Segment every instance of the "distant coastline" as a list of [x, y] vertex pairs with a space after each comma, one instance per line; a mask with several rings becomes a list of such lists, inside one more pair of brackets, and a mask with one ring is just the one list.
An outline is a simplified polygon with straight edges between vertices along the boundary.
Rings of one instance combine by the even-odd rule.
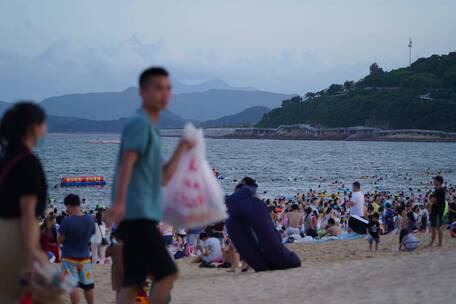
[[[456, 142], [456, 132], [449, 132], [430, 130], [404, 129], [396, 130], [387, 130], [362, 126], [342, 128], [316, 128], [309, 125], [301, 124], [295, 125], [284, 125], [277, 128], [212, 128], [205, 129], [205, 135], [207, 138], [224, 139], [258, 139], [281, 140], [328, 140], [361, 141], [381, 141], [426, 142]], [[160, 134], [164, 137], [181, 137], [182, 129], [162, 129]]]
[[[407, 142], [456, 142], [456, 132], [449, 132], [430, 130], [404, 129], [396, 130], [388, 130], [376, 128], [357, 126], [359, 127], [335, 128], [315, 128], [309, 125], [284, 125], [277, 128], [204, 128], [205, 138], [220, 139], [257, 139], [280, 140], [326, 140], [349, 141], [384, 141]], [[49, 133], [72, 134], [121, 134], [121, 128], [97, 128], [83, 128], [79, 130], [77, 127], [69, 128], [52, 128]], [[183, 128], [161, 128], [160, 133], [162, 137], [182, 137]]]

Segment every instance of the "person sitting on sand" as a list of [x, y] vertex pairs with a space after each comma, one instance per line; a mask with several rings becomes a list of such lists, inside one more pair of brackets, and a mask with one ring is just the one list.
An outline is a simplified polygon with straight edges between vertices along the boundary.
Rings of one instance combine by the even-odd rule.
[[229, 217], [226, 222], [227, 231], [229, 235], [240, 255], [241, 259], [248, 263], [256, 272], [260, 271], [286, 269], [300, 267], [301, 263], [297, 255], [284, 246], [281, 238], [272, 219], [269, 215], [269, 211], [265, 203], [257, 197], [257, 192], [258, 186], [255, 180], [246, 176], [236, 188], [235, 192], [227, 198], [227, 206]]
[[450, 226], [449, 232], [451, 237], [454, 238], [456, 238], [456, 222], [453, 222]]
[[336, 221], [332, 218], [330, 218], [327, 222], [326, 230], [327, 236], [338, 236], [342, 233], [341, 229], [337, 226]]
[[304, 217], [302, 213], [300, 212], [298, 204], [293, 204], [291, 207], [291, 211], [287, 213], [287, 219], [288, 217], [286, 234], [289, 236], [297, 234], [299, 235], [301, 232], [301, 228], [303, 224]]
[[332, 218], [332, 211], [331, 207], [327, 207], [326, 206], [325, 213], [322, 220], [321, 221], [320, 228], [323, 230], [325, 230], [328, 224], [328, 220]]
[[304, 226], [305, 230], [305, 234], [314, 238], [318, 236], [317, 230], [318, 218], [318, 217], [312, 209], [313, 208], [309, 207], [305, 210]]
[[209, 237], [209, 236], [205, 231], [200, 234], [200, 239], [203, 243], [201, 256], [196, 258], [195, 263], [201, 263], [201, 267], [208, 267], [212, 266], [212, 263], [218, 263], [223, 262], [223, 255], [221, 246], [220, 242], [217, 238], [213, 237]]
[[408, 251], [412, 251], [416, 249], [421, 243], [412, 232], [407, 232], [402, 239], [399, 247], [399, 251], [404, 250]]
[[225, 245], [225, 224], [223, 221], [215, 224], [206, 228], [205, 231], [208, 235], [208, 237], [212, 237], [218, 239], [221, 245], [221, 248], [224, 249]]
[[380, 228], [379, 215], [376, 211], [371, 215], [367, 228], [368, 239], [369, 245], [369, 250], [372, 251], [373, 244], [375, 241], [375, 251], [379, 250], [378, 249], [378, 245], [380, 241]]

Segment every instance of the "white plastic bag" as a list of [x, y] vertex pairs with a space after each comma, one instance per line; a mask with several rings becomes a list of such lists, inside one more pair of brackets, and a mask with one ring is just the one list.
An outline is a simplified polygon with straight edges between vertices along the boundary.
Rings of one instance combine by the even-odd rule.
[[183, 155], [175, 173], [164, 189], [164, 222], [177, 227], [188, 228], [196, 228], [206, 226], [224, 220], [227, 216], [225, 204], [225, 196], [223, 190], [219, 184], [206, 159], [205, 146], [203, 132], [201, 129], [196, 129], [191, 123], [185, 126], [183, 137], [194, 142], [195, 144], [194, 148], [188, 151]]

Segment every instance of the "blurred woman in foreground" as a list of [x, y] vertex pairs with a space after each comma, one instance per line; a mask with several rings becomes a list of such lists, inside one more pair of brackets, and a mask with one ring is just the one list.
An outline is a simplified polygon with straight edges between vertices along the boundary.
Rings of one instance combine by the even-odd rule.
[[21, 102], [16, 104], [5, 113], [0, 123], [0, 270], [0, 303], [18, 303], [27, 290], [20, 284], [24, 271], [31, 269], [33, 265], [47, 263], [47, 258], [40, 248], [39, 241], [40, 232], [37, 218], [43, 215], [47, 199], [47, 185], [45, 175], [40, 160], [34, 155], [32, 151], [43, 137], [47, 131], [44, 111], [38, 106], [32, 103]]

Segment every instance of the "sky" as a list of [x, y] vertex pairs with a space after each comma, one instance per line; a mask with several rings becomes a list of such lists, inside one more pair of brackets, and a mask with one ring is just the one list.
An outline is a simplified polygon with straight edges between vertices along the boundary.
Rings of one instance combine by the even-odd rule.
[[408, 38], [413, 37], [413, 59], [434, 54], [445, 54], [456, 50], [456, 0], [298, 0], [169, 0], [165, 1], [143, 0], [76, 0], [42, 0], [38, 1], [0, 0], [0, 100], [9, 102], [21, 99], [41, 100], [46, 97], [70, 93], [87, 92], [120, 91], [136, 84], [139, 72], [150, 65], [161, 65], [167, 67], [174, 78], [187, 83], [195, 83], [211, 79], [220, 79], [234, 86], [248, 86], [268, 91], [303, 94], [308, 91], [320, 90], [333, 83], [359, 79], [368, 73], [369, 65], [376, 61], [386, 70], [408, 65]]

